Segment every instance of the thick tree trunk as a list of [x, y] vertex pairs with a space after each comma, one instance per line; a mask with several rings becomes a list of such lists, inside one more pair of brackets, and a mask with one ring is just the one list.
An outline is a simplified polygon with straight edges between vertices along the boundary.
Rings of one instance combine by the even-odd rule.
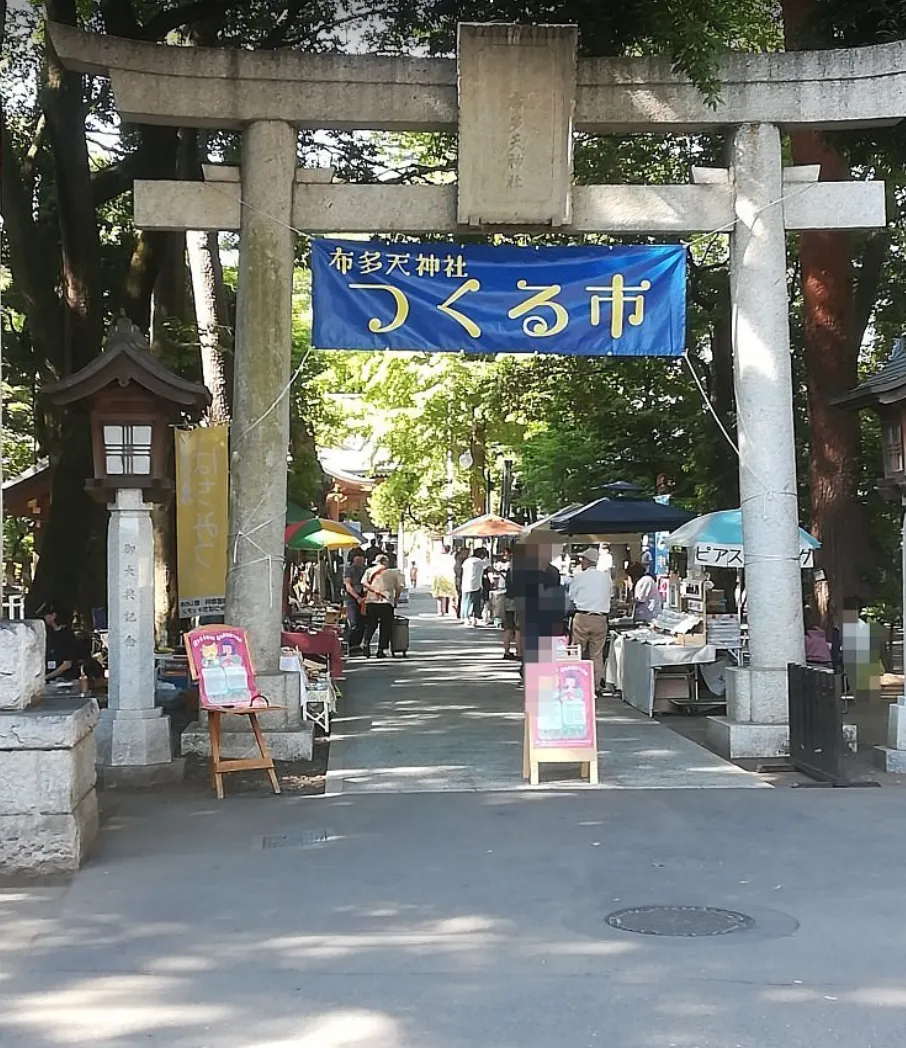
[[[732, 325], [728, 280], [725, 287], [721, 287], [718, 309], [713, 322], [711, 338], [711, 368], [710, 399], [715, 412], [725, 427], [732, 435], [735, 431], [735, 399], [733, 374]], [[739, 506], [739, 473], [734, 456], [725, 454], [729, 449], [723, 434], [719, 434], [719, 447], [722, 451], [713, 463], [712, 471], [718, 500], [724, 506]]]
[[[152, 511], [152, 522], [155, 550], [155, 627], [158, 644], [167, 647], [173, 647], [178, 643], [179, 629], [177, 578], [175, 569], [177, 544], [176, 523], [176, 504], [174, 499], [167, 503], [155, 505]], [[171, 437], [169, 455], [173, 454]]]
[[[153, 354], [168, 357], [174, 348], [176, 332], [186, 324], [188, 311], [187, 296], [187, 271], [185, 259], [185, 235], [181, 233], [162, 234], [160, 245], [160, 263], [154, 288], [151, 313], [151, 346]], [[159, 643], [168, 645], [175, 641], [179, 629], [176, 566], [176, 527], [175, 502], [163, 505], [156, 505], [151, 513], [155, 548], [155, 627]], [[172, 438], [166, 461], [173, 462]]]
[[[68, 411], [63, 418], [61, 438], [62, 452], [57, 460], [52, 482], [52, 504], [57, 510], [50, 514], [43, 530], [39, 561], [26, 603], [26, 613], [31, 616], [42, 602], [52, 600], [60, 604], [65, 614], [78, 611], [87, 622], [92, 608], [106, 606], [105, 567], [106, 507], [90, 499], [85, 492], [85, 479], [92, 474], [92, 454], [88, 413]], [[68, 514], [61, 513], [59, 507], [67, 507]]]
[[213, 397], [208, 419], [215, 425], [229, 422], [231, 411], [226, 355], [232, 342], [228, 328], [225, 290], [217, 234], [191, 230], [186, 236], [204, 383]]
[[[103, 307], [100, 266], [100, 241], [94, 209], [90, 169], [84, 122], [82, 76], [64, 71], [48, 42], [46, 49], [46, 82], [41, 96], [47, 121], [47, 135], [53, 154], [61, 259], [59, 286], [63, 313], [63, 373], [79, 370], [99, 353], [103, 332]], [[96, 554], [106, 515], [102, 507], [95, 507], [83, 492], [86, 479], [92, 474], [87, 418], [68, 409], [62, 422], [63, 438], [54, 476], [52, 508], [29, 601], [31, 610], [39, 600], [50, 598], [87, 617], [91, 606], [105, 590], [104, 559]], [[74, 0], [48, 0], [46, 7], [49, 18], [75, 26], [78, 22]], [[55, 359], [51, 348], [48, 359]]]
[[[810, 436], [809, 483], [812, 533], [823, 543], [819, 558], [828, 582], [816, 591], [822, 616], [827, 617], [832, 603], [839, 612], [847, 595], [858, 595], [865, 551], [865, 523], [863, 510], [856, 498], [859, 446], [859, 413], [843, 411], [831, 405], [835, 397], [858, 384], [858, 342], [852, 339], [853, 299], [853, 273], [850, 235], [836, 231], [805, 231], [800, 236], [804, 324], [804, 356]], [[822, 178], [834, 178], [841, 163], [839, 156], [814, 133], [793, 134], [793, 158], [798, 163], [822, 163]]]
[[[816, 597], [822, 617], [841, 611], [848, 594], [858, 594], [866, 552], [864, 512], [855, 497], [859, 449], [859, 417], [831, 406], [835, 396], [857, 385], [859, 340], [853, 337], [853, 275], [851, 235], [842, 231], [809, 230], [799, 236], [804, 326], [804, 356], [810, 436], [809, 485], [812, 532], [823, 542], [819, 560], [828, 581], [816, 587]], [[792, 157], [795, 165], [821, 164], [821, 181], [843, 181], [852, 177], [847, 162], [820, 132], [801, 131], [791, 134]], [[790, 50], [831, 45], [832, 41], [820, 39], [814, 18], [816, 0], [782, 0], [786, 46]]]
[[187, 320], [187, 270], [185, 260], [185, 233], [164, 233], [160, 245], [160, 261], [152, 297], [150, 320], [150, 339], [152, 351], [155, 355], [166, 357], [178, 342], [178, 331]]

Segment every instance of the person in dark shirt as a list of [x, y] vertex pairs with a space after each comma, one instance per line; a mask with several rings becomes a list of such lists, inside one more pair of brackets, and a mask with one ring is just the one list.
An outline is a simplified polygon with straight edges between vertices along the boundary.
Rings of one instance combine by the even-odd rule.
[[366, 621], [363, 609], [364, 593], [362, 582], [366, 569], [365, 554], [359, 547], [351, 551], [343, 576], [344, 586], [344, 595], [348, 633], [349, 654], [361, 654]]
[[469, 556], [469, 549], [459, 549], [454, 556], [454, 580], [456, 592], [456, 598], [455, 609], [457, 617], [462, 617], [462, 601], [463, 565], [465, 561]]
[[560, 573], [550, 562], [547, 550], [543, 546], [526, 545], [515, 547], [513, 562], [513, 590], [515, 594], [523, 662], [544, 662], [553, 660], [553, 637], [564, 635], [567, 609], [566, 593], [561, 583]]
[[46, 627], [46, 681], [61, 680], [72, 681], [78, 679], [81, 671], [77, 660], [78, 652], [78, 643], [71, 627], [67, 624], [58, 621], [58, 607], [49, 601], [40, 607], [37, 613], [43, 617]]
[[503, 658], [516, 660], [519, 656], [512, 650], [515, 643], [518, 651], [517, 623], [516, 610], [517, 606], [512, 557], [511, 549], [504, 549], [501, 554], [501, 559], [504, 587], [503, 636]]

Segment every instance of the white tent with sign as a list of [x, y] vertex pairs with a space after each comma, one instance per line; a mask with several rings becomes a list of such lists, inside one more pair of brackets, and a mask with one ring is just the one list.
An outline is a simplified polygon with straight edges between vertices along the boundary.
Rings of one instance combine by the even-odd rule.
[[[745, 565], [741, 509], [709, 513], [694, 519], [670, 534], [667, 539], [668, 547], [683, 548], [693, 551], [694, 563], [706, 567], [716, 567], [742, 570]], [[804, 570], [813, 566], [814, 550], [820, 548], [820, 542], [800, 527], [800, 565]]]

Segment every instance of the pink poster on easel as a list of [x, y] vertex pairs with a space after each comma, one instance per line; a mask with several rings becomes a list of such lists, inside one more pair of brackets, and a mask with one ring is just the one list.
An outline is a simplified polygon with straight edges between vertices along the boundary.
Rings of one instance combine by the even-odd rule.
[[593, 683], [593, 664], [588, 661], [561, 661], [553, 663], [531, 664], [526, 665], [526, 711], [529, 716], [532, 749], [570, 749], [596, 746], [595, 706]]
[[255, 678], [244, 631], [226, 626], [211, 626], [194, 630], [186, 636], [188, 653], [198, 678], [200, 704], [206, 708], [246, 708], [251, 706], [257, 693]]

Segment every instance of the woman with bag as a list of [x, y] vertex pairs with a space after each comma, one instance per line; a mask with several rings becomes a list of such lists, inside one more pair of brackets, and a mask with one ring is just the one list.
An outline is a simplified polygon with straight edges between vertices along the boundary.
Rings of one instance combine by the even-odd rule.
[[386, 658], [391, 643], [395, 608], [403, 587], [400, 572], [389, 566], [389, 558], [382, 554], [377, 557], [373, 566], [366, 571], [361, 584], [365, 594], [365, 616], [366, 622], [363, 640], [363, 650], [366, 658], [370, 657], [371, 640], [378, 631], [377, 658]]

